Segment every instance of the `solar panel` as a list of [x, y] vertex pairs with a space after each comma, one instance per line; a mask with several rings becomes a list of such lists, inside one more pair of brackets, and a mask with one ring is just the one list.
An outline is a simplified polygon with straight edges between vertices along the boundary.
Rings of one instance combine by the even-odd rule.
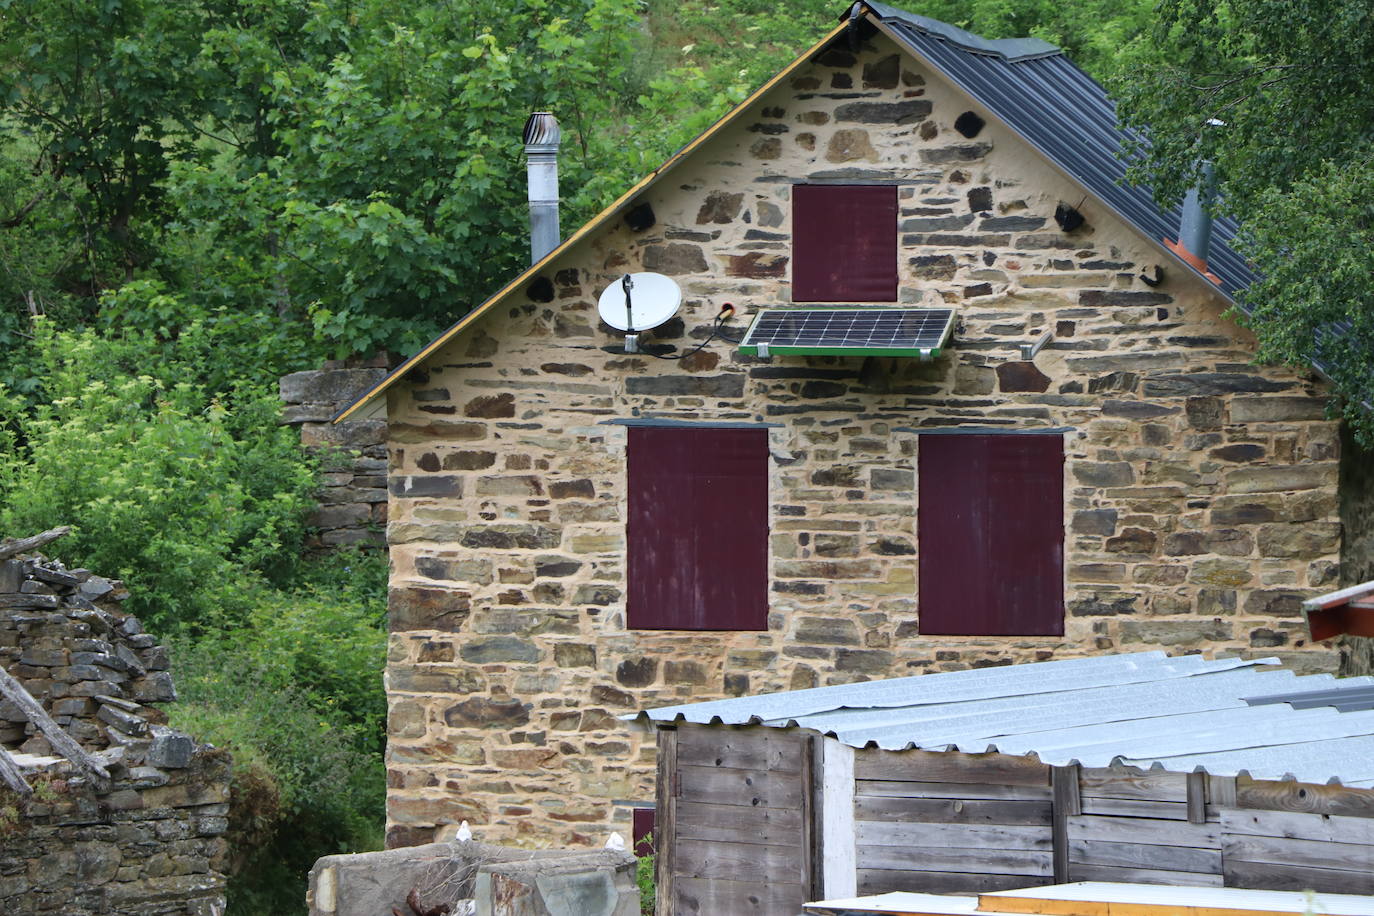
[[806, 308], [766, 308], [759, 312], [739, 346], [741, 353], [760, 356], [788, 354], [915, 356], [926, 359], [938, 356], [950, 337], [954, 321], [954, 310], [946, 308], [894, 308], [890, 307]]

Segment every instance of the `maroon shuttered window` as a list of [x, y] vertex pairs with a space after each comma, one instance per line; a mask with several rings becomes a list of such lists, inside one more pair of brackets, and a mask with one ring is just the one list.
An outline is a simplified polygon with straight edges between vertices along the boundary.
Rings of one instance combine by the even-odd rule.
[[632, 812], [632, 846], [634, 855], [638, 857], [653, 855], [656, 841], [654, 836], [656, 816], [656, 810], [652, 808], [634, 808]]
[[792, 188], [793, 231], [792, 296], [795, 302], [894, 302], [897, 298], [897, 190], [895, 186], [797, 185]]
[[764, 429], [692, 427], [633, 427], [628, 430], [627, 615], [630, 629], [718, 630], [767, 630], [767, 552], [768, 546], [767, 435]]
[[1063, 439], [1056, 435], [956, 435], [922, 435], [918, 449], [919, 631], [925, 635], [1063, 635], [1063, 579], [1064, 504], [1063, 499]]

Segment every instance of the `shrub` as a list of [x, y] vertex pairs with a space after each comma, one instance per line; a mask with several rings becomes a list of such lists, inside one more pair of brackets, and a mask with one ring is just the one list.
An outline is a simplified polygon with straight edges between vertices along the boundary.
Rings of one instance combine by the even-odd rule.
[[0, 458], [0, 530], [28, 533], [70, 523], [74, 533], [63, 545], [67, 560], [130, 582], [130, 609], [164, 632], [175, 624], [199, 632], [243, 620], [249, 610], [254, 576], [279, 572], [283, 560], [297, 555], [316, 475], [291, 431], [274, 424], [280, 406], [271, 390], [243, 384], [213, 395], [196, 382], [195, 362], [164, 351], [150, 373], [126, 374], [123, 370], [157, 349], [146, 335], [106, 336], [89, 330], [56, 331], [39, 321], [36, 349], [44, 368], [45, 403], [28, 410], [16, 395], [0, 398], [0, 418], [9, 430], [10, 446]]

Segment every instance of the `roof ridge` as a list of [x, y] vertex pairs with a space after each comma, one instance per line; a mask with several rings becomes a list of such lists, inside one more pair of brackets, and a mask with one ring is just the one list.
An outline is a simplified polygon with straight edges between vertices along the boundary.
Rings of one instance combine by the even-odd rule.
[[865, 6], [884, 21], [899, 21], [971, 52], [998, 56], [1010, 62], [1016, 62], [1064, 54], [1063, 50], [1052, 43], [1033, 37], [989, 39], [948, 23], [872, 0], [858, 0], [847, 15], [854, 15], [854, 7]]

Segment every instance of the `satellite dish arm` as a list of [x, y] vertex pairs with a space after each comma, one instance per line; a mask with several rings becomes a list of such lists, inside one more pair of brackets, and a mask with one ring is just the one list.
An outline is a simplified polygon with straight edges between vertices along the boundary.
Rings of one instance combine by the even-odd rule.
[[632, 308], [631, 290], [633, 289], [634, 283], [631, 275], [627, 273], [623, 277], [621, 282], [625, 296], [625, 300], [627, 316], [628, 333], [634, 334], [634, 320]]

